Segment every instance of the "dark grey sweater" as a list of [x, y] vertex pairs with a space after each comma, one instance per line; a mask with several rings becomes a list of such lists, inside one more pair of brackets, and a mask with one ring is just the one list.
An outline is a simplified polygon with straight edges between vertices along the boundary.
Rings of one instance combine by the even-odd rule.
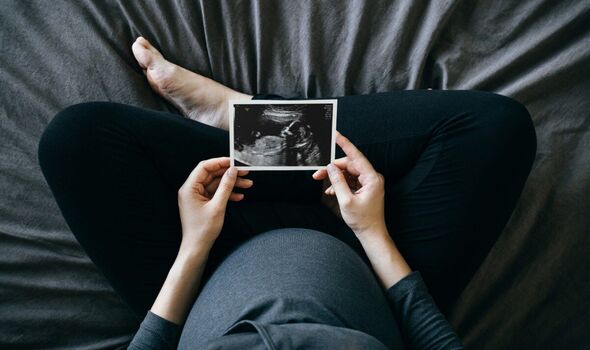
[[131, 349], [173, 349], [177, 348], [210, 349], [326, 349], [330, 348], [365, 349], [462, 349], [461, 342], [434, 303], [419, 273], [414, 272], [397, 283], [384, 293], [378, 291], [378, 284], [364, 262], [347, 246], [328, 235], [315, 231], [300, 229], [273, 230], [250, 241], [230, 255], [206, 283], [183, 328], [149, 312], [129, 347]]

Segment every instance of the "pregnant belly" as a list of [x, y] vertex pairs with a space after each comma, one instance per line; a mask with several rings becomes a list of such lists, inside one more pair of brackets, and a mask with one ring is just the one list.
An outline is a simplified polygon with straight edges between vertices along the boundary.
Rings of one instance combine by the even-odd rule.
[[219, 336], [234, 323], [245, 319], [267, 323], [280, 324], [292, 322], [309, 322], [356, 329], [372, 335], [388, 344], [389, 339], [397, 328], [381, 288], [367, 265], [352, 249], [338, 239], [321, 232], [304, 229], [281, 229], [271, 231], [257, 236], [245, 243], [228, 256], [207, 281], [193, 307], [185, 325], [185, 331], [196, 332], [199, 339], [212, 339]]

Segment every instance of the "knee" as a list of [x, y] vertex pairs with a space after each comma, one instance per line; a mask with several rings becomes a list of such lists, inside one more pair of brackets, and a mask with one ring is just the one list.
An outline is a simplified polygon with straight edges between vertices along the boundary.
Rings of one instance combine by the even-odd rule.
[[82, 155], [86, 143], [90, 142], [92, 128], [99, 116], [104, 115], [101, 111], [108, 103], [104, 102], [89, 102], [72, 105], [68, 107], [56, 114], [45, 129], [39, 141], [38, 148], [38, 156], [41, 167], [44, 173], [50, 164], [77, 160], [77, 155]]
[[524, 159], [521, 160], [532, 163], [536, 154], [537, 142], [536, 134], [530, 113], [523, 104], [509, 97], [493, 93], [484, 93], [483, 100], [479, 105], [478, 113], [480, 117], [480, 121], [489, 135], [489, 139], [495, 140], [501, 147], [505, 148], [515, 156], [520, 154]]

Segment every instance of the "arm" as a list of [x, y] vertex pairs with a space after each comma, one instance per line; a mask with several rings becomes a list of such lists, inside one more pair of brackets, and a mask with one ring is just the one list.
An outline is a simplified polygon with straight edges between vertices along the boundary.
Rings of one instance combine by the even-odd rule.
[[347, 157], [338, 159], [327, 167], [314, 173], [313, 178], [320, 181], [329, 176], [331, 186], [325, 190], [327, 195], [336, 195], [342, 217], [358, 238], [376, 274], [385, 290], [394, 315], [409, 348], [414, 349], [462, 349], [459, 339], [438, 309], [428, 292], [418, 272], [413, 273], [393, 241], [387, 229], [384, 217], [384, 189], [385, 181], [382, 175], [376, 172], [368, 160], [351, 142], [338, 132], [336, 141]]
[[428, 292], [419, 272], [413, 272], [388, 289], [386, 294], [391, 306], [392, 310], [401, 330], [407, 345], [410, 349], [464, 349], [460, 340], [444, 316], [439, 310], [431, 296]]
[[146, 316], [128, 348], [133, 350], [148, 349], [175, 349], [179, 339], [182, 327], [191, 303], [196, 295], [207, 258], [208, 250], [204, 247], [188, 252], [181, 249], [167, 276], [165, 281], [151, 309]]
[[222, 228], [227, 201], [240, 201], [244, 195], [232, 192], [233, 186], [245, 188], [252, 186], [252, 181], [237, 177], [247, 174], [247, 170], [238, 172], [235, 168], [229, 168], [229, 158], [223, 157], [200, 162], [190, 175], [179, 191], [178, 198], [180, 215], [182, 226], [182, 239], [178, 254], [155, 301], [131, 343], [128, 349], [175, 349], [181, 332], [181, 327], [196, 296], [209, 253]]
[[386, 229], [379, 230], [362, 235], [361, 243], [370, 261], [373, 268], [386, 291], [386, 295], [392, 310], [408, 348], [413, 349], [463, 349], [460, 341], [451, 326], [439, 310], [428, 291], [418, 271], [413, 273], [397, 248]]

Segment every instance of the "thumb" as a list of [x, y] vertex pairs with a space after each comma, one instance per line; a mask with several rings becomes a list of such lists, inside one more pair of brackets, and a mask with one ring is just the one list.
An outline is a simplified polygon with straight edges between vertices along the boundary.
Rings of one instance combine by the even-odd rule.
[[348, 202], [353, 195], [343, 174], [338, 167], [332, 164], [328, 164], [327, 169], [328, 175], [334, 191], [340, 204]]
[[232, 166], [225, 172], [211, 201], [213, 204], [222, 208], [225, 208], [237, 179], [238, 172], [236, 168]]

